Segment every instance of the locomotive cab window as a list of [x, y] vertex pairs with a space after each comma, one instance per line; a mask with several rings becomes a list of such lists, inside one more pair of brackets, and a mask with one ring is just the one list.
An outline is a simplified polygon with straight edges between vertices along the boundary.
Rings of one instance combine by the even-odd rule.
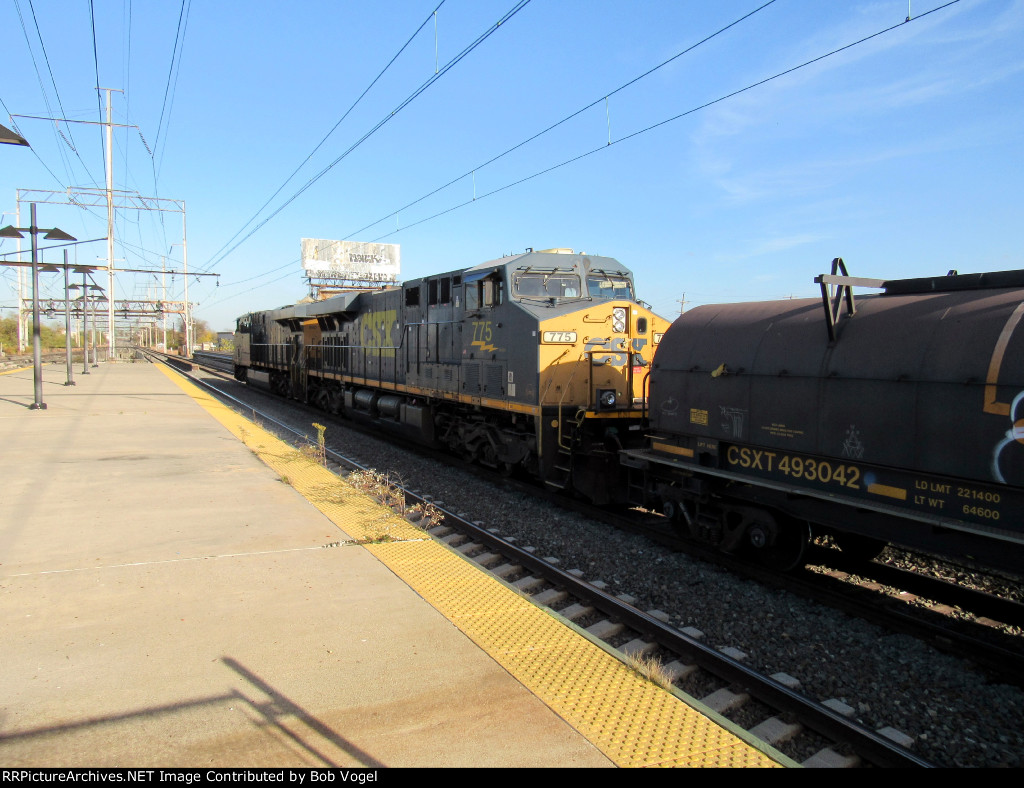
[[521, 273], [515, 275], [513, 279], [514, 294], [518, 296], [550, 298], [577, 298], [580, 294], [580, 278], [574, 274], [561, 274]]
[[587, 278], [587, 289], [590, 296], [596, 298], [626, 298], [630, 300], [634, 300], [632, 285], [629, 279], [621, 276], [597, 274], [589, 274]]
[[494, 307], [503, 303], [502, 286], [500, 273], [492, 272], [487, 275], [464, 283], [465, 309], [471, 312], [486, 307]]
[[418, 287], [410, 287], [405, 290], [405, 307], [418, 307], [420, 304], [420, 288]]
[[491, 307], [500, 305], [503, 301], [502, 296], [501, 281], [496, 278], [488, 278], [481, 281], [482, 289], [482, 302], [485, 307]]

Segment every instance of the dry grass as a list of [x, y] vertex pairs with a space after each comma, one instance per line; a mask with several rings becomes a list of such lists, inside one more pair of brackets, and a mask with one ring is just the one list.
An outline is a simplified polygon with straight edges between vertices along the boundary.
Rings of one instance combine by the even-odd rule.
[[659, 658], [640, 654], [632, 654], [625, 657], [624, 662], [627, 666], [639, 675], [664, 689], [672, 689], [674, 685], [670, 675], [666, 671], [664, 666]]
[[407, 502], [401, 480], [371, 469], [364, 471], [354, 471], [348, 475], [347, 480], [357, 489], [371, 496], [419, 528], [426, 530], [434, 527], [443, 521], [444, 515], [437, 507], [430, 503], [421, 503], [409, 506]]

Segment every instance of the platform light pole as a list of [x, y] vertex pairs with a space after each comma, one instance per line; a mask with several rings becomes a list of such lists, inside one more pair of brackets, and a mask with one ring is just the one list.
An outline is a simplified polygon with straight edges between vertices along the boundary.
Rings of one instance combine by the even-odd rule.
[[58, 228], [38, 228], [36, 219], [36, 203], [30, 203], [30, 227], [20, 228], [8, 225], [0, 230], [0, 237], [23, 238], [22, 232], [28, 232], [31, 236], [32, 295], [33, 303], [32, 315], [33, 323], [34, 401], [30, 409], [47, 409], [42, 397], [41, 346], [41, 333], [39, 309], [38, 258], [38, 248], [37, 235], [42, 232], [45, 240], [54, 240], [73, 241], [78, 240]]
[[85, 274], [83, 271], [83, 285], [69, 284], [66, 290], [71, 291], [83, 290], [82, 295], [75, 299], [81, 301], [82, 327], [82, 337], [83, 365], [82, 374], [89, 374], [88, 367], [88, 359], [87, 308], [88, 286], [85, 281]]
[[188, 282], [187, 253], [187, 239], [185, 238], [184, 223], [184, 212], [183, 215], [183, 242], [171, 244], [168, 253], [169, 256], [175, 246], [180, 246], [183, 248], [184, 280], [184, 315], [183, 319], [184, 329], [185, 356], [191, 359], [192, 353], [193, 342], [191, 334], [191, 319], [189, 305]]

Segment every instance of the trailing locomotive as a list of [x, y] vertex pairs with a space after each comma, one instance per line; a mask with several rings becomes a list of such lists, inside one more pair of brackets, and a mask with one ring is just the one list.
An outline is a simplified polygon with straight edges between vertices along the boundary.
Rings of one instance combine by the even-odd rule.
[[569, 489], [600, 503], [626, 499], [618, 452], [643, 445], [644, 385], [655, 349], [669, 324], [636, 299], [632, 272], [614, 259], [559, 250], [529, 251], [476, 266], [405, 282], [401, 287], [346, 293], [319, 301], [245, 315], [238, 320], [235, 341], [235, 377], [284, 395], [409, 435], [424, 443], [446, 447], [469, 459], [509, 472], [520, 467], [555, 488]]
[[[685, 532], [727, 551], [753, 550], [770, 563], [785, 567], [799, 564], [811, 535], [831, 534], [841, 548], [861, 557], [874, 556], [889, 542], [952, 556], [970, 556], [989, 566], [1024, 572], [1024, 299], [1024, 271], [887, 281], [851, 279], [838, 258], [831, 273], [817, 278], [823, 298], [698, 307], [677, 318], [663, 339], [651, 373], [649, 444], [623, 453], [636, 502], [661, 508]], [[882, 287], [883, 293], [854, 297], [854, 286]]]

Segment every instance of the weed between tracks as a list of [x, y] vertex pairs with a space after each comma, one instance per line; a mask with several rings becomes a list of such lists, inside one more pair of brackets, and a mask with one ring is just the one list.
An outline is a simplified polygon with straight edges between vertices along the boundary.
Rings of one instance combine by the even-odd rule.
[[[355, 542], [361, 544], [369, 544], [399, 541], [400, 537], [394, 535], [391, 531], [400, 526], [411, 525], [415, 528], [426, 531], [440, 524], [444, 519], [443, 513], [431, 503], [408, 504], [399, 478], [370, 469], [351, 472], [346, 478], [347, 484], [326, 485], [317, 490], [315, 494], [322, 502], [342, 505], [351, 503], [351, 490], [353, 489], [370, 496], [402, 518], [404, 522], [396, 520], [391, 513], [384, 512], [362, 524], [367, 530], [367, 536]], [[305, 444], [281, 457], [286, 463], [301, 459], [314, 462], [322, 466], [328, 465], [325, 440], [326, 426], [313, 422], [317, 435], [315, 444], [307, 438]], [[281, 474], [282, 483], [291, 486], [293, 482], [289, 476]], [[241, 437], [245, 443], [250, 436], [246, 429], [241, 427]], [[249, 447], [253, 453], [259, 455], [258, 450]]]
[[307, 458], [322, 466], [327, 466], [325, 438], [326, 426], [318, 423], [311, 424], [317, 431], [317, 438], [316, 443], [309, 442], [307, 438], [307, 443], [300, 448], [300, 452]]

